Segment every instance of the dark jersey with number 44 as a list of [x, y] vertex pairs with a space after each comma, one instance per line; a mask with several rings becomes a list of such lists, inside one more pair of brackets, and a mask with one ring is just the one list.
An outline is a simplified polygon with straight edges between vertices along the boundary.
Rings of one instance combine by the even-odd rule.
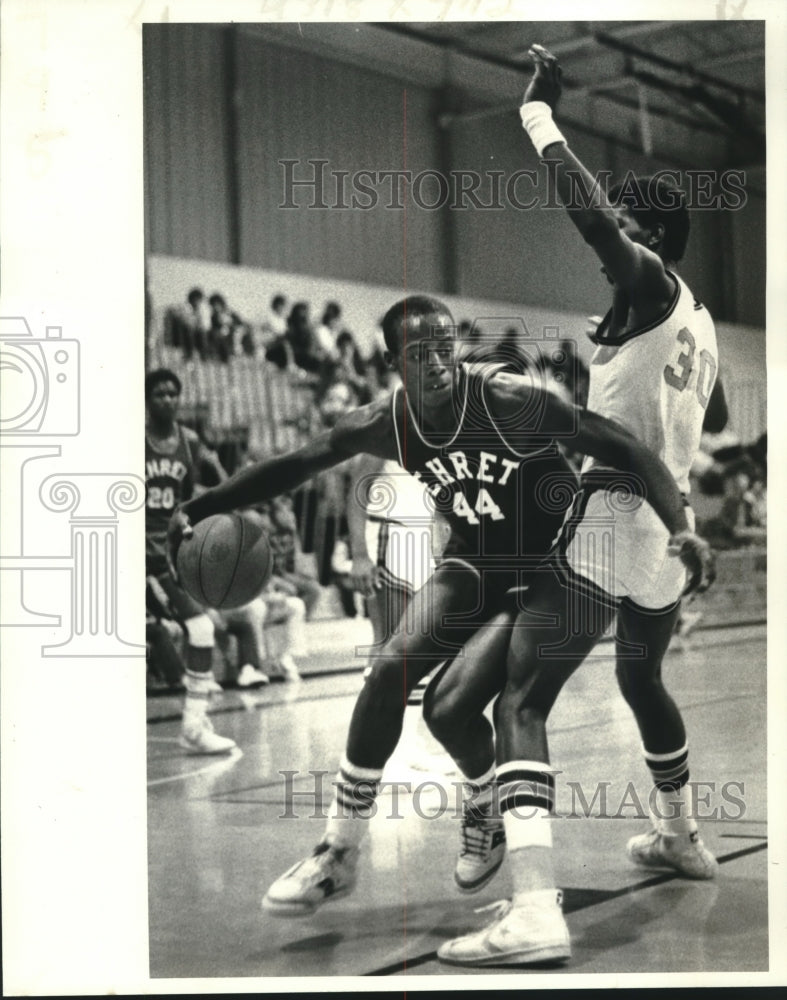
[[486, 381], [502, 368], [460, 366], [458, 374], [458, 427], [450, 438], [439, 440], [420, 427], [401, 387], [392, 396], [393, 418], [400, 464], [424, 484], [437, 510], [448, 520], [452, 532], [443, 557], [460, 556], [475, 565], [504, 568], [537, 566], [552, 547], [561, 528], [577, 480], [554, 441], [535, 441], [529, 448], [513, 426], [501, 428], [501, 421], [490, 413], [485, 394]]

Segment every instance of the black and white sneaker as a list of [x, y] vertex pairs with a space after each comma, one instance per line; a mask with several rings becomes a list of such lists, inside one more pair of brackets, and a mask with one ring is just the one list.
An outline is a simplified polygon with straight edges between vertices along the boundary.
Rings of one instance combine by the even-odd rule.
[[461, 891], [468, 894], [478, 892], [488, 884], [500, 868], [505, 856], [505, 834], [502, 818], [489, 816], [472, 803], [464, 802], [461, 826], [461, 847], [454, 873], [455, 882]]
[[311, 857], [297, 863], [272, 884], [262, 900], [262, 909], [278, 916], [291, 917], [312, 915], [322, 903], [347, 895], [354, 889], [357, 877], [356, 872], [359, 849], [355, 847], [338, 848], [322, 841], [315, 849]]

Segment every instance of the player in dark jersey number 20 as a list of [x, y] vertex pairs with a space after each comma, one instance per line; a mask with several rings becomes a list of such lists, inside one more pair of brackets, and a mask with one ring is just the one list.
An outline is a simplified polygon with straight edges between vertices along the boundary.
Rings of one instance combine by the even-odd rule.
[[[311, 857], [297, 864], [273, 884], [262, 902], [265, 909], [283, 915], [308, 914], [326, 899], [351, 891], [355, 881], [355, 865], [383, 768], [399, 740], [407, 695], [422, 677], [464, 645], [469, 648], [483, 623], [504, 606], [508, 595], [525, 582], [536, 588], [574, 486], [554, 439], [570, 436], [573, 449], [596, 457], [640, 483], [651, 504], [675, 538], [695, 580], [702, 578], [709, 557], [707, 545], [689, 531], [680, 494], [668, 470], [652, 453], [616, 425], [592, 413], [577, 410], [533, 384], [527, 376], [512, 376], [498, 369], [478, 370], [458, 364], [456, 330], [449, 310], [436, 299], [418, 296], [402, 300], [390, 309], [382, 322], [390, 363], [402, 378], [402, 390], [343, 416], [332, 430], [292, 453], [261, 462], [178, 508], [170, 524], [170, 560], [191, 524], [216, 513], [242, 507], [291, 489], [321, 471], [362, 452], [397, 461], [424, 481], [453, 529], [443, 559], [428, 584], [413, 597], [401, 622], [373, 664], [355, 705], [324, 838]], [[512, 682], [503, 691], [498, 745], [510, 760], [518, 760], [518, 714], [524, 694]], [[457, 765], [467, 777], [477, 774], [478, 762], [454, 748]]]

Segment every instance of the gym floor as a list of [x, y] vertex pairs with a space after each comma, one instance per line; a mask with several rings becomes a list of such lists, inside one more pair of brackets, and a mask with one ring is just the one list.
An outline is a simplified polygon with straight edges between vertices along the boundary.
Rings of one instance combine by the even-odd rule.
[[[568, 683], [549, 720], [552, 763], [563, 771], [557, 778], [557, 816], [553, 822], [556, 866], [573, 943], [572, 962], [559, 968], [465, 969], [440, 964], [434, 952], [445, 939], [485, 925], [495, 914], [473, 912], [511, 893], [507, 865], [479, 895], [464, 897], [455, 890], [451, 876], [458, 842], [454, 784], [412, 707], [407, 709], [405, 735], [384, 777], [406, 781], [418, 792], [381, 796], [364, 848], [356, 893], [326, 905], [311, 918], [281, 919], [260, 911], [263, 890], [285, 869], [311, 852], [324, 829], [319, 807], [326, 809], [354, 698], [361, 685], [362, 658], [353, 658], [354, 646], [367, 642], [367, 621], [355, 619], [316, 637], [300, 684], [276, 683], [255, 692], [226, 691], [213, 708], [216, 730], [235, 739], [239, 749], [227, 758], [188, 757], [177, 745], [180, 700], [171, 696], [148, 699], [148, 816], [150, 975], [154, 980], [264, 977], [523, 975], [556, 978], [602, 973], [756, 972], [768, 970], [765, 628], [758, 625], [693, 633], [685, 650], [670, 650], [665, 664], [666, 680], [684, 711], [690, 741], [692, 780], [705, 784], [701, 835], [722, 865], [716, 882], [696, 883], [632, 867], [624, 852], [628, 837], [649, 827], [642, 815], [650, 788], [633, 719], [616, 690], [609, 642], [602, 645]], [[310, 770], [327, 772], [320, 788]]]

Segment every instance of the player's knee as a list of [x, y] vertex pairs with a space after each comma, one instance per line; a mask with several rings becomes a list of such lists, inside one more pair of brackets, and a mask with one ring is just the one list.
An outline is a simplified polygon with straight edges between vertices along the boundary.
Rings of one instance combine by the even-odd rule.
[[215, 637], [215, 628], [213, 623], [207, 614], [201, 614], [185, 621], [185, 627], [187, 632], [189, 645], [196, 648], [210, 648], [214, 645]]
[[635, 704], [644, 700], [652, 699], [654, 690], [662, 685], [659, 677], [649, 672], [642, 663], [628, 664], [619, 660], [616, 664], [616, 677], [619, 689], [626, 702], [630, 704]]
[[365, 684], [369, 692], [382, 701], [390, 700], [397, 700], [401, 704], [403, 695], [403, 671], [402, 662], [399, 657], [388, 655], [383, 655], [376, 658], [365, 673]]
[[288, 617], [296, 621], [304, 621], [306, 614], [306, 607], [304, 602], [300, 597], [294, 596], [288, 596], [285, 601]]

